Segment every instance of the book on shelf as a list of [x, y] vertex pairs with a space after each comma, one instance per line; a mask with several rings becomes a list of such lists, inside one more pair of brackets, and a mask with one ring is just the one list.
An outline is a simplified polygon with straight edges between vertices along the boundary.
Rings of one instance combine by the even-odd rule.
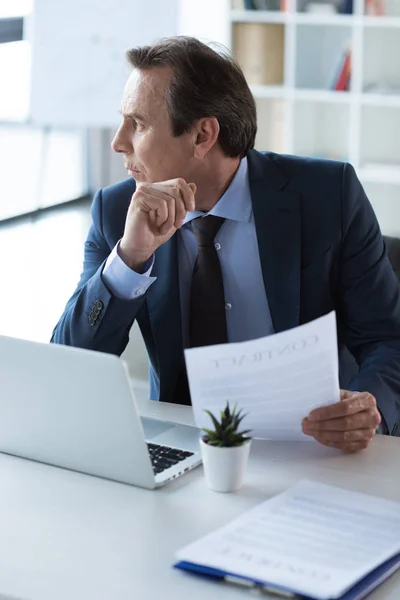
[[264, 85], [283, 85], [284, 59], [284, 25], [272, 23], [235, 23], [233, 30], [233, 44], [234, 54], [242, 69], [249, 84]]
[[353, 0], [343, 0], [343, 1], [340, 7], [339, 12], [342, 14], [353, 14], [353, 7], [354, 9], [353, 3], [354, 5]]
[[349, 91], [350, 87], [351, 73], [351, 48], [346, 48], [342, 53], [338, 64], [335, 70], [335, 73], [330, 85], [330, 89], [334, 91]]
[[252, 10], [254, 9], [253, 0], [232, 0], [232, 2], [231, 6], [233, 10]]
[[232, 0], [232, 8], [236, 10], [257, 10], [276, 11], [280, 11], [284, 12], [288, 11], [288, 4], [289, 0]]
[[372, 16], [382, 16], [386, 14], [386, 11], [385, 0], [365, 0], [365, 10], [367, 15]]
[[305, 12], [316, 14], [326, 14], [324, 15], [340, 13], [341, 14], [353, 14], [353, 6], [354, 4], [353, 0], [309, 0], [304, 9]]

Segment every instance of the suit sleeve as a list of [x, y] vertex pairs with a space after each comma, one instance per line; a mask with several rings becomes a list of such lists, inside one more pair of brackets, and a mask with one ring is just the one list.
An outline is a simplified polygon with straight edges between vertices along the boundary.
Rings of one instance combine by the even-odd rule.
[[342, 193], [342, 240], [340, 261], [339, 312], [339, 320], [345, 343], [358, 362], [360, 372], [350, 381], [349, 390], [367, 391], [374, 395], [389, 431], [394, 433], [399, 422], [400, 408], [400, 289], [399, 282], [391, 266], [375, 214], [351, 165], [345, 165], [343, 170]]
[[144, 304], [145, 300], [144, 296], [130, 300], [123, 300], [113, 295], [103, 281], [102, 274], [106, 262], [111, 250], [102, 232], [102, 193], [100, 190], [95, 196], [92, 206], [92, 222], [84, 248], [84, 259], [83, 270], [77, 288], [65, 307], [64, 312], [54, 330], [51, 342], [121, 355], [128, 342], [130, 329], [137, 314]]

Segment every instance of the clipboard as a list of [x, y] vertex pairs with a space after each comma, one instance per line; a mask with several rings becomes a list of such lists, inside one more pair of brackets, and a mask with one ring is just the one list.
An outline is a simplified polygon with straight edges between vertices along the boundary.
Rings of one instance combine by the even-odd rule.
[[[201, 577], [224, 583], [239, 586], [251, 590], [257, 590], [258, 592], [274, 596], [281, 599], [294, 600], [318, 600], [318, 598], [302, 595], [295, 591], [265, 581], [252, 579], [232, 573], [184, 561], [179, 561], [173, 565], [176, 569], [191, 573]], [[362, 579], [357, 582], [341, 596], [331, 600], [362, 600], [386, 580], [400, 568], [400, 553], [381, 564]]]

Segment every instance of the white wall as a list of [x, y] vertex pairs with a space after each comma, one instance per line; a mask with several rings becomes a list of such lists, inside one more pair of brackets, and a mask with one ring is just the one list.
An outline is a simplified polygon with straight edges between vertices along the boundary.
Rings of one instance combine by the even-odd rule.
[[124, 56], [126, 50], [134, 46], [152, 43], [161, 37], [175, 35], [177, 31], [177, 0], [153, 0], [145, 2], [141, 0], [70, 0], [63, 2], [52, 0], [35, 0], [34, 12], [29, 33], [32, 43], [32, 70], [31, 117], [34, 123], [66, 126], [99, 127], [112, 126], [117, 123], [120, 98], [129, 69]]

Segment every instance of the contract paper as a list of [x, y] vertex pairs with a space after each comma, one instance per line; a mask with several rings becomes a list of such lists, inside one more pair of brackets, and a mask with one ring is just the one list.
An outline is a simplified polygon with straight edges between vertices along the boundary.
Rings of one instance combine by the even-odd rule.
[[216, 569], [236, 575], [258, 580], [322, 600], [338, 598], [375, 568], [400, 552], [400, 503], [393, 502], [315, 482], [303, 480], [287, 491], [263, 503], [222, 528], [179, 551], [176, 557], [180, 560]]
[[315, 408], [340, 401], [340, 392], [338, 378], [338, 356], [335, 312], [308, 323], [281, 333], [245, 342], [210, 346], [184, 350], [192, 404], [197, 427], [211, 427], [210, 417], [204, 412], [206, 408], [217, 415], [225, 406], [227, 401], [243, 410], [246, 416], [242, 423], [244, 429], [251, 429], [251, 437], [275, 440], [293, 440], [314, 441], [311, 437], [302, 433], [301, 422]]

